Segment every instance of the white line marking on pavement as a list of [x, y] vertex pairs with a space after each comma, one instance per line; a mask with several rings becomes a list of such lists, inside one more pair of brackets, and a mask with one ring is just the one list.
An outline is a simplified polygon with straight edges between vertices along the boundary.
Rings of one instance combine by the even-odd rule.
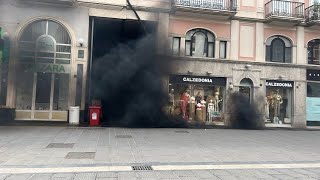
[[[151, 167], [155, 170], [161, 171], [184, 170], [201, 170], [218, 169], [222, 170], [231, 169], [276, 169], [309, 168], [320, 168], [320, 163], [303, 163], [299, 164], [240, 164], [218, 165], [156, 165]], [[35, 174], [40, 173], [68, 173], [91, 172], [103, 172], [114, 171], [112, 172], [119, 171], [133, 171], [132, 166], [93, 166], [91, 167], [65, 167], [43, 168], [0, 168], [0, 174], [12, 174], [33, 173]]]
[[162, 171], [171, 170], [197, 170], [216, 169], [221, 169], [219, 170], [228, 169], [282, 169], [301, 168], [320, 168], [320, 163], [308, 163], [306, 164], [242, 164], [222, 165], [165, 165], [153, 166], [151, 167], [155, 170], [164, 170]]

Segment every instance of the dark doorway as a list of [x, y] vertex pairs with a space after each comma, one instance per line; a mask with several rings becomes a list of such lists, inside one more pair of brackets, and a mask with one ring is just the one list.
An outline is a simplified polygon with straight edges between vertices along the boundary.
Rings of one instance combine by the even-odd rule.
[[[109, 53], [112, 49], [117, 48], [120, 44], [124, 44], [130, 46], [134, 46], [134, 43], [130, 43], [143, 37], [147, 34], [153, 34], [156, 29], [156, 22], [151, 22], [134, 20], [120, 19], [112, 19], [92, 17], [90, 18], [91, 24], [91, 28], [92, 42], [91, 46], [92, 50], [91, 55], [91, 63], [88, 75], [95, 71], [94, 66], [95, 61], [100, 58]], [[122, 111], [118, 109], [122, 108], [120, 102], [125, 103], [127, 100], [117, 97], [112, 98], [107, 101], [101, 100], [103, 111], [102, 125], [112, 126], [113, 119], [120, 115]], [[87, 108], [95, 98], [93, 97], [92, 90], [93, 87], [89, 87], [87, 103]], [[122, 84], [124, 90], [126, 88], [126, 84]], [[124, 91], [120, 93], [131, 93]], [[89, 82], [89, 86], [93, 84]], [[89, 78], [91, 82], [91, 75]], [[109, 59], [105, 59], [106, 61]], [[115, 110], [117, 109], [120, 111]]]

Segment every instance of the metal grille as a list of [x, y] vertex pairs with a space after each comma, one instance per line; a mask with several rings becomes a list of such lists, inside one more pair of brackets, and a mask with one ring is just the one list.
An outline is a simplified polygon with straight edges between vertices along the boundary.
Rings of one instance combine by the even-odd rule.
[[45, 148], [73, 148], [74, 144], [75, 143], [51, 143]]
[[135, 171], [149, 171], [153, 170], [151, 166], [132, 166], [132, 169]]
[[188, 131], [178, 130], [180, 131], [175, 131], [175, 133], [190, 133]]
[[130, 135], [117, 135], [114, 137], [119, 138], [132, 138], [132, 136]]

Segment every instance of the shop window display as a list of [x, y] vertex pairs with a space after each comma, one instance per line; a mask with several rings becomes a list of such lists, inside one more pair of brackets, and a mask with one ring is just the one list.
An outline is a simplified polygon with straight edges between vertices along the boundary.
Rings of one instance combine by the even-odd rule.
[[189, 121], [197, 121], [202, 122], [208, 124], [218, 124], [223, 122], [223, 107], [224, 87], [220, 86], [207, 86], [203, 85], [183, 84], [170, 84], [169, 101], [168, 113], [169, 113], [175, 116], [180, 116], [185, 119]]
[[272, 87], [267, 87], [267, 93], [265, 99], [265, 113], [266, 123], [279, 124], [291, 124], [291, 117], [292, 97], [292, 93], [291, 89], [286, 88]]

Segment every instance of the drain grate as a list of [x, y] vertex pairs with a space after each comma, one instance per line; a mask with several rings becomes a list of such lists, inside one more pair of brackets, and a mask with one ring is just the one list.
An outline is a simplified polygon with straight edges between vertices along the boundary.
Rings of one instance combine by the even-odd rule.
[[94, 159], [95, 157], [95, 152], [70, 152], [66, 155], [65, 159]]
[[190, 133], [188, 131], [178, 130], [180, 131], [175, 131], [175, 133]]
[[135, 171], [149, 171], [153, 170], [151, 166], [132, 166], [132, 169]]
[[117, 135], [114, 137], [119, 138], [132, 138], [132, 136], [130, 135]]
[[75, 143], [51, 143], [45, 148], [73, 148], [74, 144]]

